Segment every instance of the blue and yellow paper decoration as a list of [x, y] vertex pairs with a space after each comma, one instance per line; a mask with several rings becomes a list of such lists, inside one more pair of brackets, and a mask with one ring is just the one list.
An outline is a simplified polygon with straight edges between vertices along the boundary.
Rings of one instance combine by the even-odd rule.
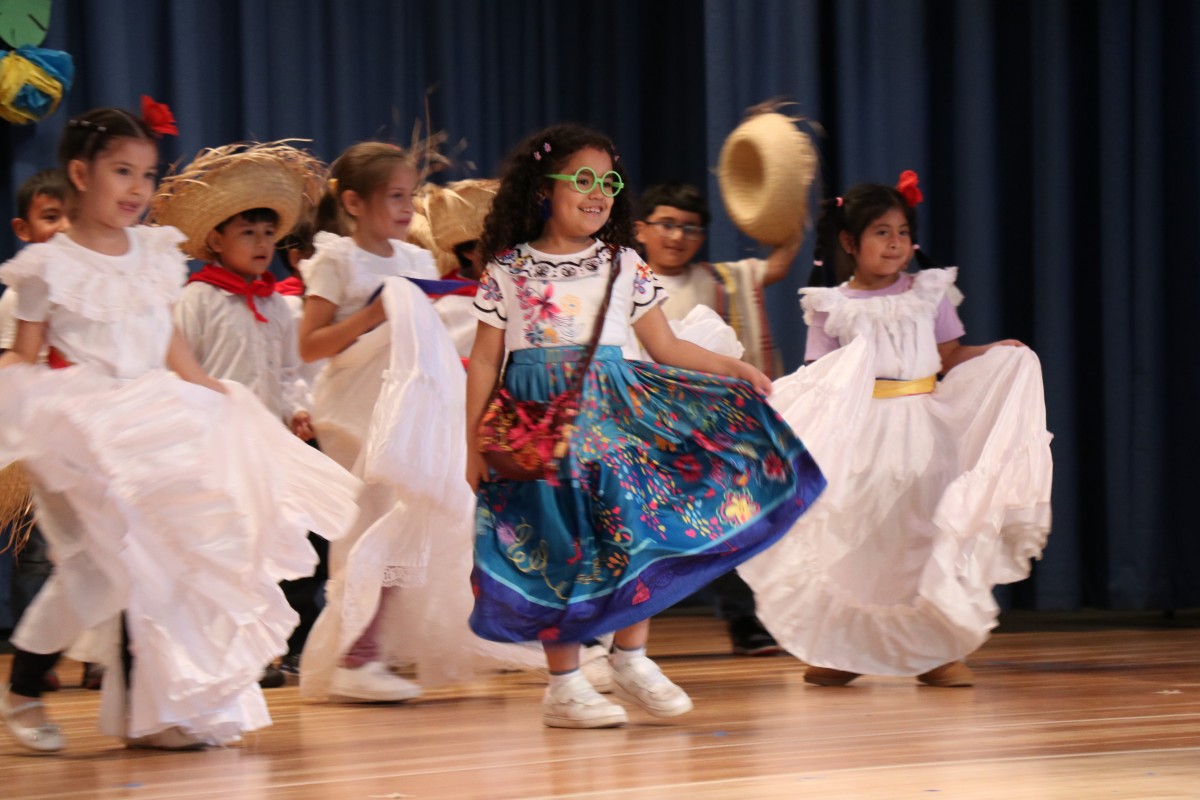
[[53, 113], [72, 82], [74, 73], [73, 61], [68, 53], [25, 45], [10, 51], [0, 51], [0, 117], [15, 124], [35, 122]]

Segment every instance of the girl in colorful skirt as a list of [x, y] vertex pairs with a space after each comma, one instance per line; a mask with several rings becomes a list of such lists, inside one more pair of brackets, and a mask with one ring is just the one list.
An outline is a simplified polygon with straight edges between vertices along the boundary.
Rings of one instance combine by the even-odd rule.
[[1052, 466], [1039, 361], [1033, 352], [1012, 339], [974, 347], [959, 342], [965, 331], [954, 307], [963, 299], [955, 286], [955, 268], [905, 271], [916, 254], [916, 174], [906, 172], [899, 189], [865, 183], [826, 203], [818, 228], [817, 254], [826, 268], [835, 266], [845, 282], [836, 287], [804, 289], [802, 305], [808, 326], [807, 360], [816, 362], [777, 382], [772, 402], [810, 446], [831, 485], [814, 509], [765, 557], [738, 568], [755, 592], [760, 617], [782, 646], [809, 664], [804, 680], [815, 685], [845, 685], [862, 674], [914, 676], [924, 684], [942, 687], [971, 685], [974, 676], [961, 659], [981, 645], [998, 617], [992, 587], [1027, 577], [1031, 559], [1040, 555], [1049, 530]]
[[[622, 725], [626, 710], [598, 694], [579, 670], [579, 642], [616, 630], [612, 659], [616, 694], [663, 718], [689, 712], [693, 703], [645, 654], [650, 617], [768, 546], [801, 515], [823, 489], [824, 479], [803, 446], [762, 399], [771, 384], [755, 367], [677, 339], [658, 307], [665, 296], [653, 274], [632, 249], [632, 218], [617, 154], [609, 138], [581, 126], [557, 125], [531, 136], [512, 153], [485, 225], [481, 248], [489, 262], [474, 305], [480, 323], [467, 377], [468, 479], [477, 492], [473, 628], [482, 638], [511, 642], [540, 640], [552, 674], [543, 702], [543, 722], [550, 727], [589, 728]], [[505, 480], [491, 475], [474, 436], [509, 351], [503, 385], [518, 400], [545, 401], [567, 388], [597, 324], [604, 326], [585, 382], [568, 453], [549, 480]], [[620, 353], [631, 326], [655, 363], [626, 361]], [[618, 270], [606, 314], [598, 320], [612, 270]]]

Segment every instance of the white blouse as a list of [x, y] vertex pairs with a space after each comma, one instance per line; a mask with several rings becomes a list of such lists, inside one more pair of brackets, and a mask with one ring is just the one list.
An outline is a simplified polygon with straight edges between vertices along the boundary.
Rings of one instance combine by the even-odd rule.
[[363, 250], [352, 239], [321, 231], [314, 239], [315, 251], [313, 257], [300, 263], [299, 268], [306, 287], [306, 296], [319, 296], [337, 306], [333, 322], [339, 322], [366, 306], [375, 292], [382, 286], [385, 278], [396, 276], [436, 280], [440, 277], [432, 254], [426, 250], [399, 240], [391, 240], [393, 254], [389, 257], [381, 257]]
[[93, 364], [115, 378], [135, 378], [151, 370], [164, 367], [173, 327], [170, 308], [182, 289], [187, 272], [185, 256], [177, 246], [187, 238], [175, 228], [138, 226], [126, 229], [130, 247], [120, 256], [103, 255], [78, 244], [61, 232], [47, 242], [28, 246], [0, 268], [0, 281], [19, 291], [16, 317], [20, 320], [46, 323], [45, 341], [71, 363]]

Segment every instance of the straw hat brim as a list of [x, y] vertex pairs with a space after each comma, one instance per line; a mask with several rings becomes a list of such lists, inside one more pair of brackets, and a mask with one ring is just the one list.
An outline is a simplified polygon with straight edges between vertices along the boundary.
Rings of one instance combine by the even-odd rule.
[[433, 238], [439, 248], [449, 251], [461, 243], [479, 239], [482, 235], [485, 219], [499, 186], [499, 181], [488, 179], [475, 179], [455, 182], [442, 186], [431, 186], [423, 200], [424, 212], [429, 221]]
[[422, 206], [418, 202], [417, 211], [412, 218], [406, 236], [408, 242], [429, 251], [433, 254], [440, 275], [444, 276], [460, 267], [456, 254], [451, 251], [447, 251], [439, 247], [433, 238], [429, 221], [424, 214]]
[[323, 177], [321, 164], [306, 153], [279, 142], [263, 145], [236, 145], [204, 151], [183, 171], [164, 180], [151, 206], [150, 221], [176, 227], [188, 237], [182, 248], [192, 258], [203, 260], [214, 258], [206, 243], [207, 235], [223, 222], [241, 212], [257, 208], [271, 208], [279, 217], [275, 238], [276, 242], [291, 231], [308, 207], [314, 206], [318, 198]]
[[[27, 474], [19, 462], [13, 462], [0, 470], [0, 530], [13, 525], [19, 525], [27, 516], [31, 508], [31, 494]], [[0, 551], [2, 551], [4, 543], [0, 541]]]
[[818, 170], [818, 157], [809, 137], [798, 129], [790, 118], [775, 112], [757, 114], [746, 120], [731, 133], [722, 146], [718, 168], [718, 177], [722, 198], [731, 219], [744, 233], [765, 244], [778, 245], [792, 240], [801, 233], [807, 221], [809, 192]]

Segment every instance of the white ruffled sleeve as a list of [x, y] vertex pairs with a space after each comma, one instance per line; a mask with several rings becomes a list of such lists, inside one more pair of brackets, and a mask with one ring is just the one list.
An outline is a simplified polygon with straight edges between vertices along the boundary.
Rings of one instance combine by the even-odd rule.
[[312, 258], [301, 262], [298, 266], [306, 287], [305, 295], [320, 297], [340, 307], [343, 303], [351, 272], [351, 261], [354, 244], [352, 238], [335, 235], [329, 232], [318, 232], [314, 239], [315, 252]]

